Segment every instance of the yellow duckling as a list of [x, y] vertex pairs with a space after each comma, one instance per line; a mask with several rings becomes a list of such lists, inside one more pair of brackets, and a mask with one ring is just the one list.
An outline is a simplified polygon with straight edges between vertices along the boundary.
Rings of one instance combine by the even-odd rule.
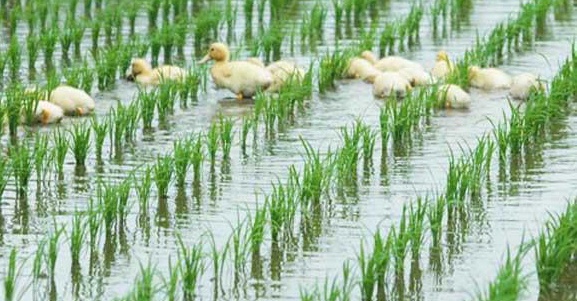
[[246, 61], [229, 61], [230, 55], [228, 48], [225, 44], [219, 43], [214, 43], [210, 46], [208, 54], [198, 64], [202, 64], [214, 59], [215, 63], [211, 69], [211, 76], [216, 86], [222, 88], [226, 88], [236, 94], [237, 99], [250, 98], [259, 90], [265, 90], [271, 86], [274, 80], [270, 71], [253, 63]]
[[510, 88], [511, 84], [511, 77], [503, 71], [496, 68], [481, 68], [477, 66], [470, 66], [468, 70], [468, 77], [470, 85], [474, 87], [486, 90], [505, 89]]
[[302, 81], [304, 78], [306, 73], [303, 69], [299, 67], [294, 63], [289, 61], [283, 60], [277, 61], [265, 67], [264, 63], [260, 59], [253, 57], [251, 57], [246, 60], [247, 61], [261, 67], [263, 67], [268, 70], [272, 74], [273, 78], [273, 83], [268, 87], [267, 92], [278, 92], [284, 84], [291, 80]]
[[398, 73], [405, 77], [410, 82], [412, 86], [425, 86], [430, 85], [435, 83], [435, 79], [428, 73], [422, 69], [417, 69], [409, 67], [406, 67], [399, 70]]
[[355, 79], [359, 78], [363, 80], [367, 81], [371, 83], [373, 82], [375, 77], [382, 73], [377, 69], [368, 61], [366, 59], [355, 57], [350, 60], [347, 68], [344, 75], [348, 78], [355, 78]]
[[383, 72], [374, 78], [373, 83], [373, 95], [378, 98], [386, 98], [394, 96], [398, 99], [404, 98], [408, 92], [412, 89], [411, 85], [407, 79], [403, 76], [396, 72], [388, 72]]
[[528, 98], [530, 94], [533, 90], [537, 90], [544, 91], [545, 87], [544, 83], [538, 79], [538, 77], [533, 74], [529, 73], [523, 73], [513, 77], [509, 94], [513, 99], [524, 100]]
[[377, 58], [371, 51], [362, 51], [361, 57], [373, 64], [375, 68], [381, 71], [398, 71], [403, 68], [424, 69], [420, 64], [404, 58], [397, 56], [388, 56], [379, 60]]
[[444, 101], [446, 108], [461, 109], [470, 109], [471, 100], [470, 95], [458, 86], [453, 84], [445, 84], [438, 87], [436, 94], [437, 98]]
[[180, 67], [169, 65], [163, 65], [153, 69], [149, 62], [141, 58], [134, 58], [128, 71], [127, 72], [127, 80], [136, 82], [143, 85], [158, 85], [164, 80], [171, 80], [182, 81], [186, 76], [186, 71]]
[[64, 112], [62, 108], [48, 101], [40, 100], [37, 105], [35, 112], [35, 119], [42, 124], [51, 124], [60, 122], [64, 116]]
[[449, 75], [454, 69], [454, 63], [449, 60], [448, 55], [445, 51], [442, 50], [437, 53], [436, 60], [435, 64], [431, 70], [431, 73], [435, 78], [440, 79], [445, 79], [447, 75]]
[[95, 100], [83, 90], [65, 85], [60, 85], [50, 92], [49, 93], [45, 91], [39, 92], [37, 88], [28, 88], [25, 93], [37, 93], [36, 96], [41, 100], [46, 100], [58, 106], [63, 110], [65, 115], [74, 115], [81, 116], [90, 114], [95, 108]]

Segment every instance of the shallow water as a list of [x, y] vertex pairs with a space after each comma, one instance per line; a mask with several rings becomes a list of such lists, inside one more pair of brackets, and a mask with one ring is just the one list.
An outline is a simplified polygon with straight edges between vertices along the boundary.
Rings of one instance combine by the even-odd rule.
[[[380, 101], [372, 99], [370, 85], [355, 81], [341, 81], [336, 91], [314, 96], [315, 100], [286, 131], [269, 140], [260, 139], [256, 145], [249, 145], [248, 157], [242, 157], [239, 145], [233, 145], [229, 171], [218, 160], [213, 173], [205, 162], [200, 188], [192, 189], [189, 182], [183, 198], [172, 186], [166, 204], [151, 197], [149, 226], [143, 226], [139, 218], [136, 195], [131, 195], [132, 208], [127, 218], [125, 236], [100, 272], [90, 276], [88, 270], [88, 252], [83, 250], [81, 298], [107, 300], [125, 295], [133, 285], [141, 264], [150, 261], [162, 275], [167, 273], [169, 257], [175, 258], [177, 251], [175, 233], [181, 233], [185, 243], [192, 245], [208, 232], [213, 233], [217, 246], [222, 246], [231, 234], [230, 224], [235, 224], [262, 203], [275, 178], [288, 179], [288, 166], [301, 167], [303, 149], [298, 136], [305, 137], [314, 148], [324, 150], [339, 143], [338, 128], [351, 123], [357, 117], [377, 129]], [[476, 138], [492, 129], [487, 117], [499, 120], [508, 106], [504, 91], [489, 93], [474, 90], [470, 93], [474, 101], [470, 112], [448, 111], [434, 117], [430, 126], [408, 154], [389, 155], [386, 163], [388, 173], [380, 174], [381, 152], [379, 145], [375, 149], [374, 170], [359, 186], [356, 194], [336, 201], [331, 212], [324, 214], [309, 237], [302, 237], [295, 248], [285, 250], [280, 259], [268, 240], [262, 246], [263, 275], [248, 279], [247, 289], [238, 299], [269, 299], [288, 300], [299, 299], [299, 288], [309, 288], [339, 274], [344, 260], [354, 260], [362, 240], [378, 228], [384, 229], [398, 223], [403, 205], [419, 196], [443, 189], [448, 162], [449, 147], [456, 149], [459, 142], [474, 145]], [[493, 166], [486, 205], [471, 222], [471, 228], [457, 251], [450, 259], [444, 258], [440, 275], [435, 275], [426, 259], [422, 260], [422, 288], [414, 300], [460, 300], [469, 298], [493, 279], [508, 245], [515, 249], [523, 237], [535, 236], [548, 218], [547, 211], [560, 212], [574, 194], [577, 177], [573, 171], [577, 154], [571, 147], [577, 140], [577, 118], [570, 116], [561, 138], [545, 146], [541, 162], [521, 172], [521, 177], [516, 181], [499, 182], [497, 165]], [[0, 274], [5, 275], [9, 250], [18, 247], [20, 259], [31, 256], [26, 262], [22, 282], [29, 281], [32, 261], [39, 241], [53, 230], [53, 219], [68, 229], [75, 211], [87, 208], [89, 199], [95, 196], [97, 179], [121, 181], [139, 164], [153, 162], [157, 154], [166, 154], [171, 150], [173, 141], [188, 134], [206, 129], [220, 112], [237, 120], [250, 111], [252, 105], [220, 100], [231, 95], [226, 91], [209, 88], [190, 109], [177, 109], [167, 130], [158, 130], [149, 138], [138, 134], [136, 146], [123, 152], [123, 160], [108, 159], [109, 142], [106, 138], [104, 164], [98, 169], [93, 152], [89, 156], [86, 175], [75, 177], [73, 156], [68, 153], [62, 188], [55, 179], [40, 197], [36, 196], [35, 181], [33, 176], [27, 202], [16, 201], [14, 183], [8, 186], [1, 205], [3, 219], [0, 246]], [[469, 22], [443, 40], [433, 40], [427, 11], [421, 24], [420, 47], [402, 54], [431, 68], [437, 50], [444, 49], [456, 59], [473, 43], [476, 31], [483, 34], [518, 10], [518, 1], [475, 1]], [[556, 72], [560, 63], [572, 51], [569, 42], [574, 36], [575, 20], [559, 22], [550, 19], [551, 35], [537, 42], [530, 52], [515, 55], [501, 67], [509, 73], [534, 72], [550, 79]], [[133, 84], [120, 80], [114, 90], [94, 93], [98, 103], [96, 116], [104, 116], [117, 100], [128, 104], [137, 90]], [[58, 300], [72, 300], [68, 246], [63, 236], [56, 271]], [[199, 290], [200, 299], [213, 298], [212, 267], [207, 265]], [[405, 15], [410, 7], [408, 2], [393, 1], [382, 15], [382, 23], [394, 16]], [[334, 49], [331, 40], [334, 35], [333, 14], [330, 7], [325, 34], [326, 45], [319, 45], [319, 53]], [[538, 300], [538, 286], [533, 274], [525, 300]], [[293, 56], [303, 66], [309, 63], [315, 54]], [[239, 13], [237, 27], [242, 34], [244, 16]], [[525, 265], [526, 272], [533, 272], [534, 263], [528, 259]], [[315, 2], [301, 2], [300, 11], [305, 10]], [[61, 126], [65, 127], [80, 120], [66, 119]], [[224, 299], [238, 298], [225, 294]], [[50, 127], [39, 131], [52, 131]]]

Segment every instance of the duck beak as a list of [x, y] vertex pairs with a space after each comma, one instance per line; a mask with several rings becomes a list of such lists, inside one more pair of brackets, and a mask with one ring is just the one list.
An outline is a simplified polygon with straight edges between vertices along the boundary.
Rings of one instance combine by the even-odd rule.
[[49, 118], [50, 118], [50, 114], [49, 111], [48, 111], [44, 109], [45, 110], [42, 110], [41, 116], [40, 120], [41, 118], [41, 123], [44, 124], [48, 124]]
[[203, 59], [198, 62], [198, 64], [203, 64], [211, 60], [211, 57], [208, 55], [206, 55]]
[[126, 78], [127, 81], [134, 81], [135, 79], [133, 75], [134, 74], [129, 74]]
[[76, 110], [77, 116], [83, 116], [84, 114], [84, 110], [82, 108], [78, 107]]

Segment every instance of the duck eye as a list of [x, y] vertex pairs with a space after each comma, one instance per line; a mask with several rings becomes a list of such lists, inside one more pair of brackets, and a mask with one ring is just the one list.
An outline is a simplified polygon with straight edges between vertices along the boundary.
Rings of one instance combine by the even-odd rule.
[[214, 48], [211, 48], [210, 51], [214, 51]]

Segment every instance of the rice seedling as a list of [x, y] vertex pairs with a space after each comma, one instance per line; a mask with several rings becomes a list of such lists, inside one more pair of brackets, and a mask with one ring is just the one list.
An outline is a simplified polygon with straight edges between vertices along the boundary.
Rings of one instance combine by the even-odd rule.
[[85, 21], [75, 21], [73, 27], [68, 29], [70, 32], [72, 38], [72, 42], [74, 47], [74, 56], [77, 60], [81, 58], [81, 44], [84, 38], [84, 35], [86, 30], [86, 26]]
[[172, 263], [172, 259], [169, 255], [168, 266], [168, 279], [163, 277], [163, 285], [166, 292], [166, 297], [168, 301], [173, 301], [177, 300], [177, 292], [179, 285], [179, 271], [178, 266], [174, 266]]
[[241, 132], [241, 149], [243, 153], [244, 155], [246, 151], [246, 140], [251, 127], [253, 126], [253, 119], [250, 117], [243, 117], [243, 120]]
[[101, 221], [106, 221], [104, 218], [106, 211], [106, 206], [103, 206], [97, 209], [95, 203], [94, 199], [91, 197], [89, 201], [88, 211], [85, 213], [87, 217], [87, 223], [89, 238], [90, 253], [95, 254], [98, 244], [98, 240], [101, 223]]
[[152, 168], [148, 166], [144, 168], [143, 175], [134, 183], [140, 183], [136, 187], [136, 191], [139, 201], [140, 214], [145, 215], [148, 211], [149, 205], [148, 207], [149, 201], [150, 193], [152, 182]]
[[73, 217], [72, 225], [71, 226], [71, 230], [69, 234], [70, 248], [71, 259], [72, 263], [72, 269], [78, 269], [80, 266], [80, 254], [82, 250], [84, 243], [84, 236], [86, 232], [86, 228], [83, 222], [83, 216], [80, 212], [76, 212]]
[[216, 153], [218, 149], [219, 135], [219, 131], [218, 124], [214, 123], [212, 123], [208, 131], [205, 135], [205, 139], [210, 160], [211, 164], [211, 166], [213, 166], [215, 161], [216, 155]]
[[110, 124], [109, 119], [99, 122], [97, 118], [93, 117], [91, 120], [91, 124], [93, 132], [94, 132], [95, 139], [95, 151], [97, 160], [100, 160], [102, 157], [102, 150], [105, 138], [107, 133], [110, 126]]
[[243, 7], [244, 14], [245, 18], [245, 31], [244, 29], [246, 41], [247, 40], [248, 41], [252, 39], [252, 21], [253, 17], [254, 5], [255, 0], [244, 0]]
[[223, 156], [226, 161], [230, 156], [230, 151], [234, 134], [232, 130], [233, 128], [233, 120], [230, 118], [226, 118], [221, 115], [219, 119], [220, 139], [222, 147], [223, 152]]
[[16, 188], [19, 196], [22, 197], [26, 195], [28, 191], [28, 186], [30, 178], [32, 171], [32, 154], [30, 148], [26, 145], [21, 144], [18, 144], [10, 146], [9, 151], [14, 178], [15, 178]]
[[[26, 43], [28, 55], [28, 66], [30, 73], [35, 73], [36, 67], [35, 69], [35, 64], [38, 58], [39, 52], [39, 40], [37, 36], [33, 34], [29, 34], [26, 39]], [[3, 73], [1, 72], [0, 72], [1, 75]]]
[[45, 64], [48, 66], [53, 66], [53, 57], [59, 38], [60, 32], [57, 27], [52, 27], [40, 33], [40, 44], [42, 45], [44, 54]]
[[425, 226], [424, 224], [425, 220], [425, 216], [428, 208], [424, 205], [423, 198], [418, 198], [415, 204], [411, 204], [409, 207], [409, 217], [408, 228], [407, 232], [410, 238], [411, 242], [411, 253], [413, 261], [415, 261], [419, 259], [421, 247], [423, 245], [424, 239]]
[[154, 179], [157, 189], [157, 193], [159, 198], [168, 198], [168, 189], [169, 185], [172, 180], [172, 176], [174, 171], [174, 165], [173, 158], [169, 156], [158, 156], [156, 162], [156, 163], [153, 167], [153, 171]]
[[437, 198], [435, 202], [429, 203], [429, 207], [426, 212], [429, 223], [429, 228], [431, 233], [432, 241], [432, 248], [439, 248], [440, 246], [442, 231], [442, 224], [445, 211], [446, 200], [444, 195], [442, 195]]
[[91, 145], [91, 141], [90, 137], [91, 131], [90, 127], [85, 123], [81, 123], [79, 124], [75, 124], [73, 128], [70, 132], [70, 134], [72, 141], [69, 146], [71, 151], [73, 152], [77, 167], [78, 166], [85, 166], [85, 162], [87, 155]]
[[6, 274], [4, 278], [4, 297], [6, 301], [11, 301], [20, 299], [16, 295], [18, 271], [17, 272], [16, 262], [17, 252], [15, 248], [12, 248], [9, 255], [7, 269]]
[[153, 32], [157, 27], [157, 22], [159, 10], [160, 10], [161, 0], [151, 0], [149, 1], [148, 2], [147, 9], [148, 23], [149, 33]]
[[56, 225], [54, 225], [54, 232], [49, 236], [48, 241], [46, 258], [47, 262], [46, 263], [48, 268], [49, 276], [51, 281], [55, 281], [56, 263], [58, 258], [59, 248], [59, 243], [60, 237], [65, 231], [64, 227], [59, 227]]
[[150, 262], [147, 267], [143, 267], [140, 263], [140, 273], [139, 277], [135, 281], [135, 286], [133, 290], [132, 295], [133, 300], [150, 301], [155, 300], [155, 296], [158, 289], [153, 285], [154, 277], [156, 272], [154, 267], [150, 266]]
[[191, 137], [191, 155], [190, 153], [191, 159], [192, 167], [194, 175], [194, 182], [197, 183], [199, 182], [200, 178], [201, 169], [204, 158], [204, 154], [202, 140], [202, 134], [196, 134]]
[[205, 269], [204, 257], [202, 253], [202, 247], [200, 243], [195, 245], [191, 248], [187, 248], [179, 234], [177, 237], [178, 249], [178, 262], [180, 262], [179, 269], [182, 281], [183, 296], [185, 300], [190, 300], [194, 299], [199, 281]]
[[265, 207], [260, 209], [257, 207], [253, 217], [249, 216], [250, 229], [249, 232], [250, 249], [254, 257], [256, 256], [260, 256], [260, 249], [262, 244], [264, 240], [264, 235], [266, 226], [267, 208]]
[[8, 57], [7, 52], [3, 51], [0, 51], [0, 76], [3, 76], [4, 74], [5, 69], [8, 61]]
[[24, 90], [20, 85], [16, 84], [12, 84], [7, 87], [5, 92], [6, 94], [6, 109], [8, 120], [9, 133], [11, 137], [15, 137], [17, 133], [17, 128], [20, 123], [21, 118], [22, 106], [22, 100], [24, 97]]
[[362, 128], [362, 144], [363, 156], [364, 166], [368, 166], [372, 165], [372, 158], [374, 150], [375, 143], [377, 135], [377, 132], [371, 129], [370, 127], [360, 124], [360, 121], [357, 121]]
[[16, 35], [12, 35], [10, 41], [7, 51], [7, 55], [9, 63], [9, 73], [10, 77], [14, 82], [18, 80], [22, 62], [22, 51], [18, 39]]
[[509, 247], [507, 250], [505, 262], [500, 268], [495, 279], [489, 285], [488, 291], [484, 293], [478, 293], [476, 300], [482, 301], [505, 300], [518, 300], [522, 297], [523, 293], [527, 288], [528, 282], [527, 275], [523, 275], [522, 266], [522, 259], [526, 251], [525, 252], [522, 246], [516, 255], [512, 256]]
[[185, 184], [186, 176], [190, 167], [192, 159], [190, 155], [193, 141], [189, 139], [185, 139], [183, 140], [178, 140], [173, 143], [174, 172], [176, 177], [177, 187], [182, 188], [186, 185]]
[[53, 143], [52, 155], [54, 159], [55, 168], [58, 173], [59, 177], [63, 176], [64, 170], [64, 162], [66, 158], [67, 152], [69, 148], [69, 141], [67, 135], [61, 130], [57, 130], [53, 132]]
[[342, 78], [347, 67], [348, 62], [350, 58], [354, 56], [354, 52], [349, 49], [339, 52], [335, 52], [331, 55], [327, 54], [322, 57], [319, 64], [318, 85], [320, 93], [324, 93], [330, 89], [336, 88], [336, 80]]
[[212, 40], [217, 39], [218, 35], [218, 30], [221, 23], [224, 14], [218, 9], [210, 7], [210, 8], [203, 9], [202, 13], [195, 16], [193, 33], [194, 31], [194, 42], [195, 56], [200, 56], [203, 50], [203, 46], [207, 44]]
[[13, 172], [13, 168], [11, 164], [11, 161], [8, 161], [8, 158], [4, 157], [0, 157], [0, 198], [2, 198], [12, 172]]
[[44, 182], [47, 171], [48, 171], [46, 161], [48, 158], [49, 153], [48, 152], [48, 137], [45, 135], [36, 135], [34, 145], [34, 163], [36, 174], [37, 186]]
[[213, 296], [218, 297], [222, 293], [223, 295], [224, 291], [222, 288], [222, 277], [224, 269], [224, 263], [225, 263], [229, 245], [227, 243], [220, 252], [218, 248], [212, 232], [209, 232], [208, 235], [210, 239], [210, 251], [209, 253], [212, 260], [213, 274], [214, 275], [212, 279], [214, 282]]

